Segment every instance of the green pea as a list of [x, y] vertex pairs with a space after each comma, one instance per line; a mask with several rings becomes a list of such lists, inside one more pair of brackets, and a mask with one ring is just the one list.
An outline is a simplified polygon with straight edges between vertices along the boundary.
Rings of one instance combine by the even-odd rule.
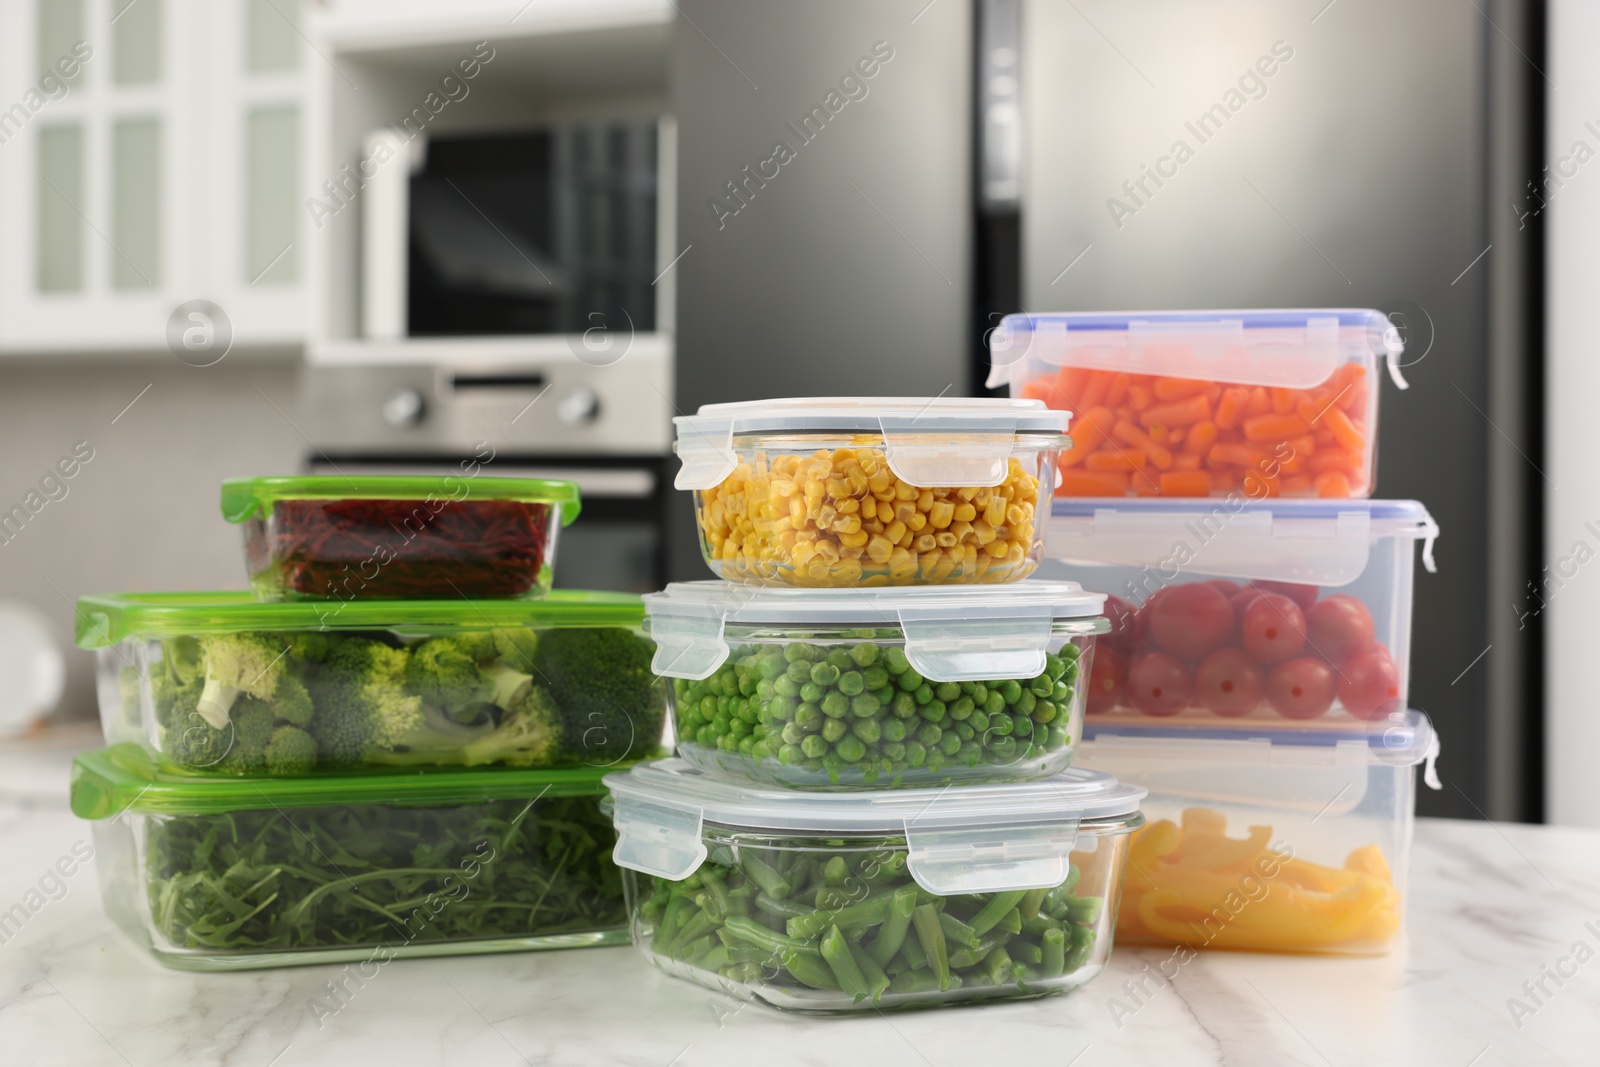
[[947, 733], [939, 739], [939, 749], [947, 756], [953, 756], [961, 749], [963, 741], [956, 733]]
[[1040, 675], [1030, 681], [1028, 687], [1037, 696], [1050, 696], [1055, 688], [1055, 683], [1045, 675]]
[[913, 696], [909, 693], [902, 691], [895, 695], [889, 706], [894, 716], [902, 719], [909, 718], [917, 714], [918, 706]]
[[877, 690], [889, 683], [889, 673], [883, 667], [875, 665], [866, 669], [863, 673], [865, 687], [869, 690]]
[[841, 690], [832, 690], [825, 695], [820, 704], [820, 709], [823, 714], [832, 718], [841, 718], [849, 712], [849, 699]]
[[1025, 714], [1031, 714], [1036, 707], [1039, 699], [1029, 690], [1021, 690], [1017, 699], [1010, 702], [1015, 709]]
[[946, 718], [947, 708], [943, 701], [935, 700], [919, 709], [921, 716], [929, 722], [941, 722]]
[[970, 696], [963, 695], [951, 705], [952, 716], [958, 719], [964, 719], [970, 716], [977, 707]]
[[890, 742], [899, 742], [904, 740], [908, 732], [907, 724], [900, 718], [891, 718], [883, 721], [881, 729], [883, 738]]
[[882, 735], [878, 720], [874, 719], [859, 719], [854, 722], [851, 728], [851, 732], [864, 743], [869, 745], [877, 743]]
[[914, 698], [918, 704], [926, 704], [935, 698], [935, 689], [925, 682], [917, 688], [914, 694]]
[[798, 697], [800, 692], [800, 685], [794, 680], [785, 675], [777, 679], [774, 683], [774, 693], [780, 696], [792, 698]]
[[830, 743], [836, 742], [848, 733], [849, 726], [844, 719], [828, 719], [822, 726], [821, 735], [824, 740]]
[[856, 666], [847, 649], [840, 647], [833, 647], [827, 654], [825, 662], [841, 672], [851, 670]]
[[1052, 701], [1041, 699], [1035, 703], [1031, 716], [1036, 723], [1047, 724], [1056, 719], [1058, 712], [1058, 708]]
[[920, 768], [924, 765], [926, 755], [926, 748], [919, 740], [909, 739], [905, 743], [907, 765], [913, 769]]
[[858, 718], [865, 718], [875, 715], [879, 712], [881, 705], [877, 698], [871, 694], [863, 693], [851, 699], [851, 713]]
[[997, 691], [990, 691], [984, 704], [984, 710], [992, 716], [1005, 710], [1007, 703], [1001, 693]]
[[972, 687], [966, 692], [971, 698], [974, 705], [982, 705], [987, 702], [989, 691], [987, 687], [981, 683], [972, 683]]
[[756, 684], [755, 694], [759, 700], [769, 700], [774, 694], [773, 682], [764, 678]]
[[793, 765], [802, 761], [804, 757], [803, 748], [798, 744], [785, 744], [779, 749], [778, 759], [781, 764], [788, 765]]
[[926, 722], [918, 729], [917, 738], [923, 745], [930, 747], [938, 744], [943, 733], [939, 725], [931, 722]]
[[1071, 687], [1064, 682], [1058, 682], [1053, 687], [1051, 694], [1052, 698], [1059, 704], [1063, 704], [1067, 702], [1071, 699], [1072, 693]]
[[779, 675], [783, 674], [786, 668], [786, 662], [781, 654], [772, 653], [762, 656], [758, 662], [758, 670], [762, 679], [769, 681], [775, 680]]
[[748, 735], [750, 731], [750, 725], [742, 720], [738, 719], [734, 719], [729, 723], [728, 730], [731, 736], [738, 738], [742, 738]]
[[964, 741], [969, 741], [974, 739], [977, 735], [972, 725], [968, 722], [961, 722], [953, 724], [946, 732], [949, 733], [953, 732]]
[[891, 686], [886, 686], [879, 689], [871, 691], [871, 695], [877, 699], [880, 706], [886, 708], [891, 706], [896, 695], [896, 690]]
[[1018, 714], [1010, 717], [1013, 724], [1012, 734], [1020, 738], [1027, 738], [1032, 735], [1034, 724], [1030, 716]]
[[876, 661], [878, 654], [878, 646], [870, 641], [864, 641], [850, 648], [850, 657], [857, 665], [863, 668], [870, 666]]
[[1000, 686], [1001, 695], [1007, 704], [1015, 704], [1020, 700], [1023, 690], [1022, 686], [1019, 681], [1012, 679], [1003, 682]]
[[842, 673], [838, 667], [826, 662], [813, 664], [810, 673], [810, 681], [819, 686], [826, 687], [834, 685]]
[[838, 757], [848, 763], [856, 763], [866, 755], [866, 746], [860, 739], [854, 736], [847, 735], [835, 744], [834, 751]]
[[990, 743], [989, 748], [991, 754], [1001, 761], [1009, 762], [1015, 758], [1018, 748], [1018, 744], [1015, 738], [1007, 736], [998, 738]]
[[804, 661], [796, 661], [789, 664], [783, 677], [797, 684], [802, 684], [810, 680], [810, 664]]
[[1066, 672], [1068, 661], [1061, 656], [1051, 653], [1046, 655], [1045, 675], [1053, 681], [1057, 680]]
[[991, 717], [987, 735], [994, 737], [1003, 737], [1009, 735], [1013, 732], [1013, 721], [1009, 715], [1000, 714]]
[[799, 694], [801, 700], [807, 703], [819, 703], [825, 692], [823, 687], [812, 681], [807, 681], [801, 686]]
[[806, 737], [801, 743], [801, 748], [804, 755], [811, 759], [818, 759], [830, 751], [830, 744], [824, 737], [818, 734], [813, 734]]
[[802, 662], [808, 662], [815, 657], [817, 653], [815, 647], [808, 644], [797, 642], [792, 642], [784, 646], [782, 655], [786, 662], [791, 665]]
[[819, 707], [812, 703], [802, 703], [796, 707], [793, 718], [795, 722], [814, 728], [824, 720]]
[[858, 671], [851, 670], [843, 673], [838, 680], [837, 685], [838, 690], [848, 696], [854, 696], [863, 692], [865, 688], [865, 681], [863, 675]]
[[899, 742], [884, 742], [880, 747], [880, 753], [892, 764], [898, 764], [905, 760], [907, 755], [907, 745]]
[[976, 734], [980, 736], [987, 732], [989, 728], [991, 718], [986, 711], [976, 711], [968, 718], [967, 723], [972, 727]]
[[906, 671], [897, 676], [896, 683], [899, 688], [906, 691], [915, 691], [919, 689], [925, 684], [925, 680], [915, 669], [908, 667]]
[[941, 682], [935, 688], [935, 696], [946, 704], [956, 701], [962, 694], [962, 689], [959, 684], [952, 682]]
[[785, 725], [782, 732], [782, 740], [787, 744], [799, 745], [810, 732], [797, 722], [792, 722]]

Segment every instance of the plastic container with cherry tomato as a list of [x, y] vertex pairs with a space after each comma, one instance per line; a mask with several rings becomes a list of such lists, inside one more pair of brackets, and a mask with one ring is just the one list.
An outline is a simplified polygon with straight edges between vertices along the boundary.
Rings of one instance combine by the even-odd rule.
[[1439, 529], [1422, 505], [1413, 501], [1246, 500], [1237, 496], [1214, 501], [1116, 500], [1057, 500], [1053, 508], [1049, 575], [1076, 579], [1087, 589], [1108, 594], [1105, 612], [1112, 629], [1099, 643], [1089, 684], [1087, 713], [1090, 718], [1164, 718], [1179, 726], [1288, 720], [1309, 729], [1338, 729], [1351, 721], [1375, 720], [1407, 707], [1414, 561], [1418, 541], [1426, 570], [1433, 571], [1432, 545]]
[[1073, 413], [1073, 443], [1058, 460], [1058, 497], [1214, 497], [1236, 492], [1253, 497], [1369, 497], [1374, 483], [1380, 362], [1397, 388], [1407, 388], [1400, 371], [1401, 337], [1381, 312], [1370, 309], [1272, 309], [1103, 313], [1010, 314], [990, 336], [990, 387], [1010, 384], [1012, 397], [1036, 400]]
[[1306, 731], [1291, 723], [1259, 724], [1244, 737], [1220, 723], [1186, 727], [1170, 720], [1119, 717], [1088, 722], [1075, 764], [1148, 789], [1142, 809], [1147, 821], [1129, 843], [1129, 872], [1117, 917], [1117, 945], [1183, 945], [1189, 948], [1371, 956], [1391, 950], [1402, 937], [1419, 763], [1425, 784], [1437, 790], [1438, 740], [1425, 714], [1401, 709], [1364, 722], [1347, 718], [1320, 730]]

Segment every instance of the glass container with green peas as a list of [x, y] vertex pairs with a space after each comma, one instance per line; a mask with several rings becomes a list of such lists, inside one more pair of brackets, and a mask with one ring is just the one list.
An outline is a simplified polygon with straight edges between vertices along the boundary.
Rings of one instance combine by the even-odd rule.
[[699, 767], [799, 789], [879, 789], [1029, 780], [1051, 776], [1068, 766], [1079, 741], [1094, 637], [1110, 628], [1100, 613], [1104, 599], [1069, 582], [1026, 581], [995, 591], [967, 589], [798, 590], [752, 589], [724, 583], [681, 583], [646, 598], [650, 631], [659, 644], [654, 669], [672, 680], [670, 697], [677, 730], [679, 755]]
[[667, 760], [607, 776], [635, 944], [662, 970], [730, 994], [791, 1011], [822, 1013], [928, 1007], [967, 1001], [1035, 997], [1077, 988], [1100, 972], [1107, 960], [1129, 836], [1143, 823], [1137, 809], [1145, 790], [1121, 784], [1108, 775], [1073, 768], [1045, 782], [961, 789], [804, 794], [702, 773], [682, 760]]

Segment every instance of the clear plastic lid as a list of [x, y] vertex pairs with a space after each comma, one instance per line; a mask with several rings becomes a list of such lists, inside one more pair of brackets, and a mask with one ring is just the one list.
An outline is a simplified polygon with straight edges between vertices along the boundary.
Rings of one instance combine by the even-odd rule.
[[1110, 625], [1102, 616], [1106, 595], [1083, 590], [1077, 582], [1033, 580], [986, 588], [939, 586], [829, 589], [758, 587], [710, 580], [669, 584], [663, 592], [645, 595], [646, 627], [658, 645], [652, 667], [658, 675], [699, 680], [712, 675], [731, 654], [725, 627], [793, 627], [808, 636], [817, 627], [897, 627], [904, 635], [906, 657], [920, 674], [937, 682], [1035, 677], [1044, 669], [1048, 646], [1055, 635], [1107, 633]]
[[842, 793], [800, 793], [711, 776], [676, 758], [643, 764], [603, 779], [612, 792], [618, 841], [613, 857], [619, 866], [674, 880], [689, 876], [708, 856], [703, 830], [710, 826], [776, 836], [905, 836], [909, 871], [921, 887], [939, 895], [1048, 887], [1064, 881], [1079, 832], [1133, 817], [1147, 790], [1119, 783], [1111, 775], [1074, 768], [1050, 779], [1033, 783]]
[[1266, 727], [1261, 724], [1190, 726], [1155, 722], [1090, 720], [1086, 725], [1081, 760], [1152, 791], [1199, 801], [1276, 806], [1340, 816], [1355, 810], [1366, 796], [1373, 766], [1409, 767], [1424, 763], [1424, 782], [1434, 790], [1442, 788], [1434, 766], [1441, 750], [1438, 736], [1424, 712], [1407, 709], [1373, 720]]
[[1422, 560], [1430, 574], [1436, 570], [1432, 546], [1441, 530], [1423, 505], [1417, 501], [1285, 499], [1249, 500], [1238, 494], [1227, 497], [1184, 500], [1156, 499], [1059, 499], [1054, 502], [1048, 544], [1049, 557], [1071, 563], [1145, 567], [1155, 560], [1171, 559], [1179, 542], [1189, 547], [1187, 566], [1208, 575], [1337, 586], [1356, 580], [1366, 569], [1373, 544], [1384, 537], [1423, 541]]
[[868, 434], [881, 436], [890, 470], [907, 483], [930, 488], [1000, 485], [1006, 477], [1009, 458], [1018, 446], [1018, 434], [1056, 437], [1049, 447], [1064, 447], [1071, 413], [1049, 409], [1042, 401], [998, 398], [839, 398], [793, 398], [705, 405], [693, 416], [675, 416], [676, 451], [683, 464], [674, 482], [678, 489], [701, 490], [717, 486], [738, 466], [735, 438], [755, 434]]
[[1285, 309], [1050, 313], [1008, 315], [990, 336], [991, 371], [986, 385], [1003, 386], [1032, 359], [1055, 365], [1303, 389], [1325, 382], [1340, 364], [1355, 359], [1384, 360], [1397, 387], [1407, 388], [1398, 363], [1404, 347], [1401, 335], [1381, 311], [1373, 309]]
[[435, 499], [459, 502], [469, 500], [508, 500], [529, 503], [550, 503], [559, 507], [562, 525], [569, 525], [578, 517], [580, 506], [578, 486], [570, 481], [525, 478], [411, 475], [355, 475], [268, 476], [227, 479], [221, 485], [221, 511], [226, 521], [239, 525], [257, 514], [268, 516], [278, 500], [322, 499], [415, 500]]

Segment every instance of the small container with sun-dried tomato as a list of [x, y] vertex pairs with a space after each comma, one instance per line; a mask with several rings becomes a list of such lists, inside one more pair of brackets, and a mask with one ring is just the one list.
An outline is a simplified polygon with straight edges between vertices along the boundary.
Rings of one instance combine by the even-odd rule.
[[1055, 494], [1070, 497], [1215, 497], [1238, 491], [1254, 496], [1345, 498], [1371, 496], [1374, 486], [1380, 363], [1401, 390], [1402, 335], [1379, 310], [1349, 308], [1012, 314], [990, 335], [991, 387], [1010, 384], [1012, 397], [1035, 399], [1073, 414], [1073, 445], [1061, 455]]
[[551, 588], [557, 533], [578, 516], [578, 487], [571, 482], [534, 479], [456, 476], [335, 476], [240, 478], [223, 482], [221, 504], [226, 520], [242, 526], [251, 589], [261, 600], [372, 599], [523, 599], [543, 597]]

